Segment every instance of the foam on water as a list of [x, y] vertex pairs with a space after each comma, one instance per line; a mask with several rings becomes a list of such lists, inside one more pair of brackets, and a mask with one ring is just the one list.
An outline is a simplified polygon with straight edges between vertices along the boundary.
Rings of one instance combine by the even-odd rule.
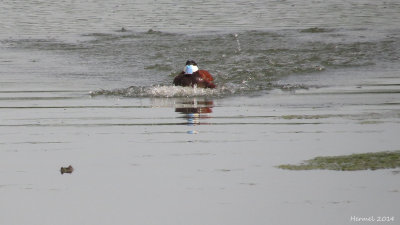
[[99, 90], [91, 91], [90, 94], [92, 97], [99, 96], [109, 96], [132, 97], [186, 97], [219, 97], [235, 93], [235, 90], [225, 87], [221, 87], [214, 89], [209, 89], [193, 87], [188, 87], [161, 85], [145, 87], [132, 86], [127, 88], [121, 88], [106, 90], [103, 89]]

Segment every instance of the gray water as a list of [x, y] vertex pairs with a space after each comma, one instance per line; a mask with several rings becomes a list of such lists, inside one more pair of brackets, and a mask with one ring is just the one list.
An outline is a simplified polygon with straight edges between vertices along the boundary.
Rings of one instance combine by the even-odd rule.
[[400, 5], [396, 0], [379, 3], [372, 1], [305, 1], [301, 2], [281, 1], [232, 2], [224, 1], [177, 2], [169, 1], [120, 2], [96, 1], [80, 3], [70, 1], [56, 2], [18, 2], [3, 2], [0, 14], [1, 43], [2, 49], [1, 59], [4, 66], [11, 66], [14, 71], [21, 68], [21, 79], [28, 77], [35, 80], [36, 72], [40, 67], [39, 81], [57, 83], [75, 81], [71, 86], [96, 91], [102, 89], [133, 88], [125, 90], [127, 96], [147, 96], [147, 87], [157, 85], [170, 85], [172, 77], [180, 71], [186, 59], [195, 59], [203, 69], [209, 70], [216, 78], [221, 88], [213, 96], [265, 90], [279, 86], [276, 82], [287, 76], [310, 73], [316, 74], [341, 68], [352, 70], [365, 66], [384, 67], [399, 61], [399, 41]]
[[119, 29], [124, 26], [127, 30], [144, 31], [149, 29], [173, 32], [179, 31], [184, 33], [218, 31], [231, 31], [261, 29], [299, 29], [313, 27], [336, 28], [359, 28], [386, 29], [398, 28], [399, 20], [399, 2], [394, 0], [379, 2], [371, 0], [329, 1], [304, 0], [298, 1], [291, 0], [275, 1], [243, 1], [239, 0], [231, 1], [222, 0], [210, 1], [203, 0], [195, 1], [177, 1], [165, 0], [143, 1], [128, 1], [124, 0], [110, 1], [97, 0], [81, 2], [73, 1], [2, 1], [0, 16], [2, 35], [7, 37], [16, 35], [31, 36], [71, 36], [97, 32], [101, 33]]
[[[318, 156], [398, 150], [400, 146], [398, 139], [400, 118], [400, 48], [400, 3], [396, 1], [307, 1], [170, 1], [42, 1], [0, 1], [0, 224], [219, 224], [353, 224], [351, 217], [389, 216], [395, 218], [387, 224], [397, 224], [399, 220], [399, 169], [347, 172], [315, 171], [284, 171], [275, 167], [280, 164], [295, 163]], [[212, 74], [218, 87], [214, 90], [173, 87], [171, 81], [181, 71], [187, 59], [193, 59]], [[72, 164], [75, 173], [61, 175], [58, 168]]]

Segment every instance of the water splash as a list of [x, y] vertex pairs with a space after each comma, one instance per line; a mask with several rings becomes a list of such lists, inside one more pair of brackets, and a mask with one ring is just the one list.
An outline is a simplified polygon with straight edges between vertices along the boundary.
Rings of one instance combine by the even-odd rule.
[[237, 44], [237, 51], [240, 52], [241, 52], [241, 47], [240, 42], [238, 36], [237, 32], [236, 34], [235, 32], [234, 36], [236, 40]]
[[228, 89], [224, 87], [213, 89], [207, 89], [194, 87], [194, 88], [190, 87], [170, 86], [166, 86], [156, 85], [158, 86], [145, 87], [133, 86], [126, 88], [115, 89], [109, 90], [101, 90], [91, 91], [90, 94], [93, 97], [102, 95], [105, 96], [110, 96], [133, 97], [168, 97], [166, 98], [173, 97], [191, 97], [204, 96], [217, 97], [228, 94]]

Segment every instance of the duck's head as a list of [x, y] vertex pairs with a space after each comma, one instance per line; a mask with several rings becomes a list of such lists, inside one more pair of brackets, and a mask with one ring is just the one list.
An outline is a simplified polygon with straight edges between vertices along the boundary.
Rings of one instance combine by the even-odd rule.
[[186, 63], [186, 65], [184, 69], [184, 73], [187, 74], [192, 74], [197, 71], [198, 71], [198, 67], [196, 62], [192, 60], [188, 60]]

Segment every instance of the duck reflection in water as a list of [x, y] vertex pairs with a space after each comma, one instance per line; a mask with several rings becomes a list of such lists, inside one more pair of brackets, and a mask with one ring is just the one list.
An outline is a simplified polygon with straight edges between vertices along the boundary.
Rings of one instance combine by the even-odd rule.
[[[186, 119], [187, 123], [186, 124], [190, 126], [200, 125], [205, 124], [209, 124], [201, 121], [204, 119], [212, 118], [208, 115], [213, 112], [212, 111], [214, 104], [212, 100], [204, 99], [199, 100], [195, 98], [191, 99], [182, 99], [182, 101], [176, 103], [175, 113], [176, 112], [183, 114], [182, 118]], [[191, 130], [193, 131], [189, 131], [186, 133], [193, 134], [197, 134], [198, 132], [199, 131]]]

